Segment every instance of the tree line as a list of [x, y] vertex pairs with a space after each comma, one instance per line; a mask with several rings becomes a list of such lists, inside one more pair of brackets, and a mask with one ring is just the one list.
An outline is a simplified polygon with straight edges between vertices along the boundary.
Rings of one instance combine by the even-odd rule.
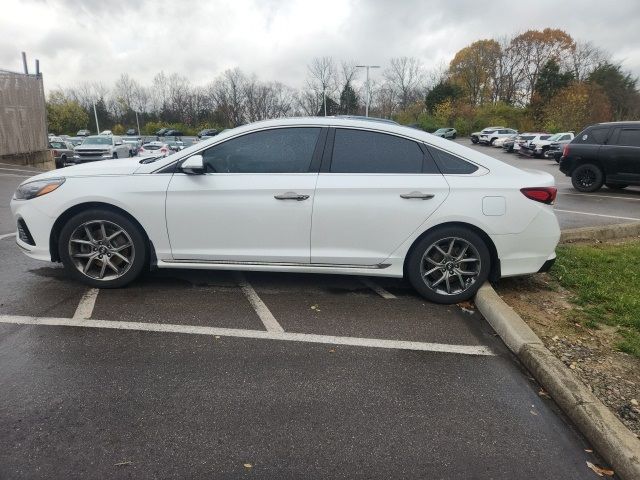
[[202, 128], [229, 128], [259, 120], [282, 117], [346, 114], [363, 116], [367, 102], [371, 116], [390, 118], [428, 130], [451, 125], [463, 134], [490, 124], [505, 124], [524, 130], [579, 130], [588, 124], [600, 121], [636, 119], [640, 117], [640, 98], [636, 79], [619, 65], [610, 63], [605, 52], [588, 42], [578, 42], [561, 29], [529, 30], [508, 38], [479, 40], [457, 52], [449, 64], [428, 68], [417, 57], [394, 57], [372, 77], [368, 89], [362, 72], [353, 61], [336, 61], [330, 57], [315, 58], [307, 66], [306, 82], [302, 88], [293, 88], [280, 82], [263, 81], [236, 68], [225, 71], [206, 85], [194, 85], [188, 77], [175, 73], [158, 72], [149, 85], [143, 85], [125, 72], [110, 88], [99, 82], [81, 84], [49, 93], [47, 103], [49, 130], [55, 133], [73, 133], [83, 127], [95, 131], [94, 104], [101, 129], [110, 128], [115, 131], [136, 127], [136, 113], [143, 133], [151, 134], [162, 126], [172, 126], [191, 134]]

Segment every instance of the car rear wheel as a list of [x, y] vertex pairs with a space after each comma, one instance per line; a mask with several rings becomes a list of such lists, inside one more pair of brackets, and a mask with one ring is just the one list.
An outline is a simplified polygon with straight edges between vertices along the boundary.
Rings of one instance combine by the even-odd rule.
[[591, 164], [584, 164], [577, 167], [573, 172], [571, 178], [573, 187], [580, 192], [593, 192], [599, 190], [602, 186], [604, 182], [604, 176], [602, 171], [598, 166]]
[[625, 188], [629, 186], [625, 184], [619, 184], [605, 183], [606, 187], [613, 190], [620, 190]]
[[473, 144], [477, 144], [479, 140], [478, 139], [477, 137], [471, 137], [471, 140]]
[[59, 239], [59, 256], [68, 273], [74, 278], [90, 286], [100, 288], [117, 288], [128, 284], [140, 274], [146, 262], [147, 250], [145, 239], [137, 226], [125, 216], [108, 210], [92, 209], [80, 213], [71, 218], [63, 227]]
[[443, 227], [435, 230], [424, 236], [412, 250], [408, 259], [407, 268], [407, 276], [414, 288], [425, 298], [435, 303], [452, 304], [472, 298], [483, 283], [487, 280], [490, 269], [490, 256], [488, 248], [480, 236], [469, 229], [462, 227]]
[[118, 159], [118, 155], [117, 152], [114, 152], [112, 157], [114, 158], [112, 159]]
[[456, 138], [457, 134], [455, 133], [453, 133], [451, 138], [454, 139]]

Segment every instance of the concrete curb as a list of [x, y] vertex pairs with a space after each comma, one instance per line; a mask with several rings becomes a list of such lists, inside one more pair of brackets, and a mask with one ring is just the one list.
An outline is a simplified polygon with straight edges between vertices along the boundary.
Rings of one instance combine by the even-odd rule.
[[560, 243], [568, 243], [584, 241], [600, 241], [637, 236], [640, 236], [640, 222], [629, 223], [609, 225], [601, 227], [586, 227], [561, 231]]
[[487, 282], [478, 292], [474, 301], [480, 312], [512, 351], [571, 419], [603, 458], [609, 463], [620, 478], [627, 480], [640, 479], [640, 440], [616, 418], [610, 410], [592, 394], [588, 388], [558, 359], [545, 347], [539, 337], [535, 334], [515, 311], [504, 302]]

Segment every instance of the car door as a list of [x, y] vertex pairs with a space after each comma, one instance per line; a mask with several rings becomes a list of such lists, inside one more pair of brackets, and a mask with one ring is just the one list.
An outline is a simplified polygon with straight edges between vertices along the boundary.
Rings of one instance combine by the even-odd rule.
[[431, 159], [415, 141], [404, 137], [369, 130], [338, 128], [330, 132], [315, 192], [311, 238], [311, 262], [315, 264], [360, 265], [374, 265], [382, 263], [395, 250], [443, 203], [449, 192], [448, 184]]
[[621, 181], [626, 181], [636, 182], [640, 181], [640, 127], [621, 127], [615, 129], [608, 143], [601, 148], [601, 156], [607, 156], [613, 168], [610, 172], [611, 178], [615, 178]]
[[201, 152], [207, 172], [199, 176], [175, 171], [168, 188], [166, 202], [166, 218], [173, 258], [177, 260], [195, 260], [217, 262], [261, 262], [310, 263], [311, 213], [322, 148], [326, 131], [318, 127], [289, 127], [253, 131], [221, 142]]

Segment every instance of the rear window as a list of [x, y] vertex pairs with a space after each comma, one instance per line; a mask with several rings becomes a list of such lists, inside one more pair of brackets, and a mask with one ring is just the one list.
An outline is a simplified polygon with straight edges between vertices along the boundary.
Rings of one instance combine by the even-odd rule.
[[590, 128], [586, 129], [574, 138], [574, 143], [587, 144], [603, 144], [607, 137], [609, 131], [609, 127], [599, 127], [595, 128]]
[[64, 143], [60, 142], [50, 142], [50, 148], [58, 149], [62, 149], [66, 148], [66, 145]]
[[157, 150], [161, 148], [161, 146], [159, 145], [145, 145], [143, 146], [145, 150]]
[[518, 139], [523, 140], [531, 140], [535, 138], [534, 136], [519, 136]]

